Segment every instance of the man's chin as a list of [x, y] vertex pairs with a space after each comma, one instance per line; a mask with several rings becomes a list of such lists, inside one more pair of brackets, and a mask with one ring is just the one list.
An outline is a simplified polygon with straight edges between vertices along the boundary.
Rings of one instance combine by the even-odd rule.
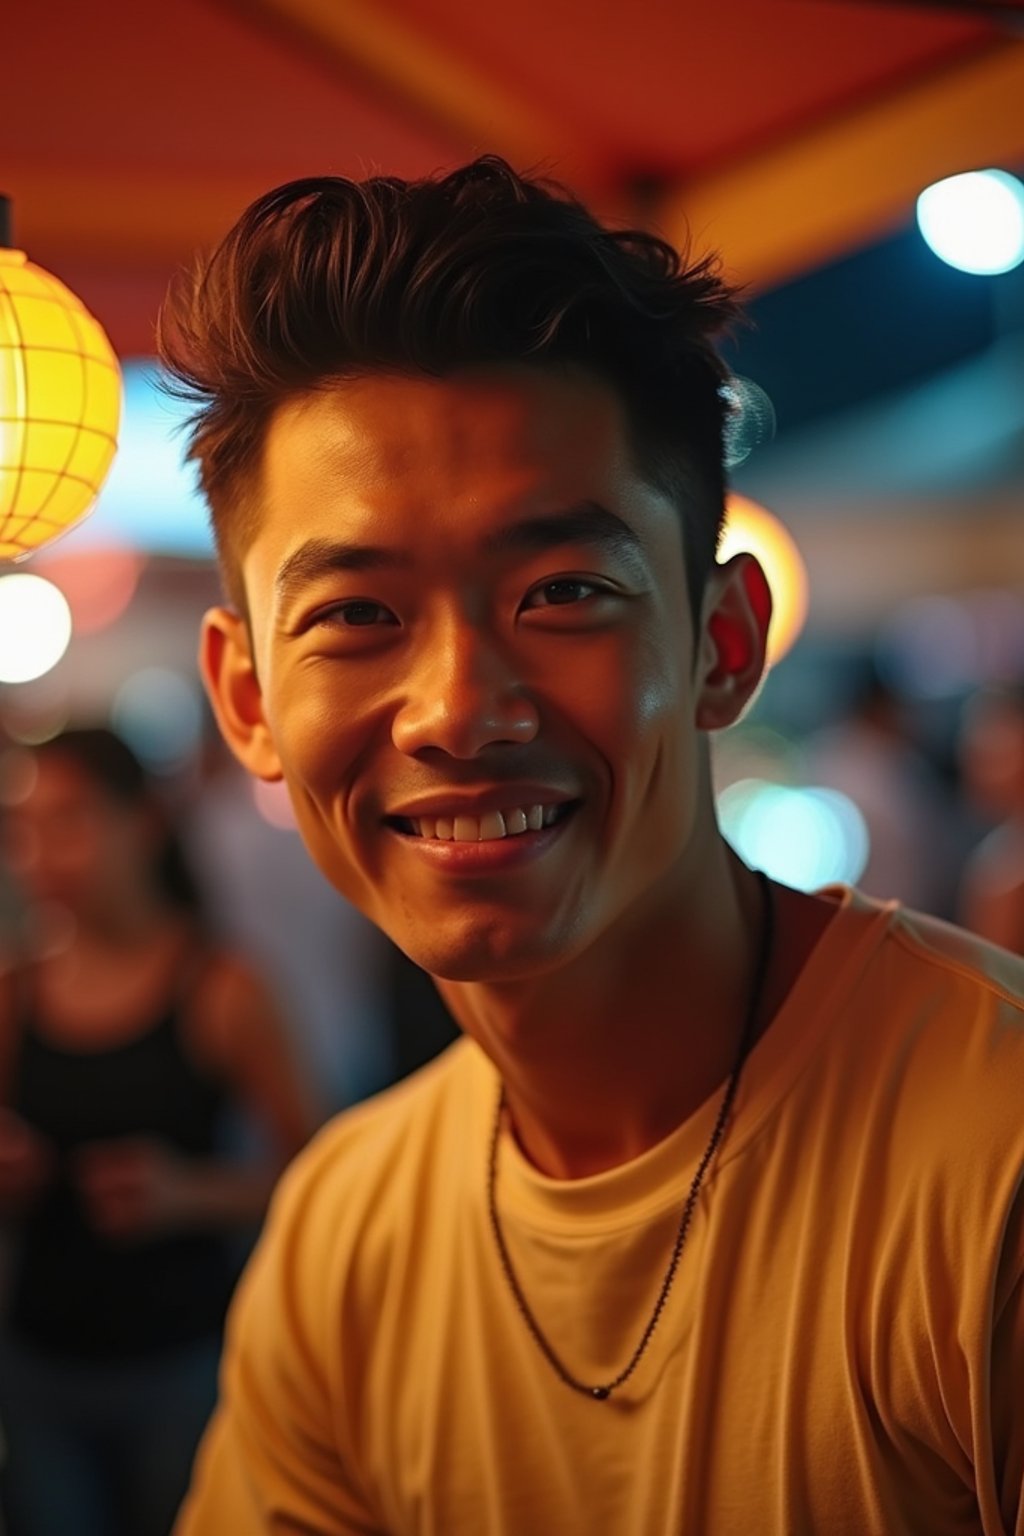
[[503, 926], [482, 924], [469, 932], [446, 934], [433, 928], [429, 933], [391, 933], [391, 937], [413, 962], [439, 981], [484, 984], [502, 984], [529, 980], [555, 967], [565, 955], [565, 945], [554, 940], [552, 935], [533, 931], [528, 934]]

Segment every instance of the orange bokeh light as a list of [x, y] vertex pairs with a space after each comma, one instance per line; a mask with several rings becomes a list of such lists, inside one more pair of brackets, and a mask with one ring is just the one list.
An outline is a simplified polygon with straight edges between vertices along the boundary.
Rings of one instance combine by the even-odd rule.
[[725, 529], [717, 558], [723, 563], [737, 553], [749, 552], [755, 555], [764, 569], [773, 598], [773, 614], [768, 639], [767, 664], [772, 666], [787, 653], [802, 630], [808, 610], [808, 582], [805, 564], [792, 536], [775, 515], [753, 500], [731, 492], [727, 497]]
[[76, 634], [96, 633], [111, 624], [126, 611], [135, 593], [143, 565], [142, 555], [129, 547], [112, 545], [90, 546], [74, 552], [64, 551], [59, 544], [54, 552], [42, 555], [35, 569], [62, 589], [71, 609]]

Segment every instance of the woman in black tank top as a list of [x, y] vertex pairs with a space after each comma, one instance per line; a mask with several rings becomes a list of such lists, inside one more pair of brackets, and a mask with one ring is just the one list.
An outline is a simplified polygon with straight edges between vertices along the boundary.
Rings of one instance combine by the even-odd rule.
[[[39, 918], [50, 915], [37, 949], [10, 972], [0, 1003], [0, 1215], [13, 1242], [0, 1352], [0, 1420], [8, 1449], [0, 1483], [9, 1536], [69, 1536], [93, 1530], [116, 1536], [165, 1536], [184, 1491], [192, 1453], [213, 1401], [219, 1334], [235, 1271], [226, 1239], [229, 1229], [258, 1221], [279, 1167], [305, 1140], [314, 1122], [286, 1037], [264, 987], [238, 960], [217, 949], [204, 931], [194, 890], [144, 772], [127, 747], [106, 730], [68, 732], [23, 758], [20, 802], [7, 815], [10, 861]], [[221, 1149], [224, 1110], [234, 1102], [254, 1110], [274, 1153], [263, 1165], [228, 1160]]]

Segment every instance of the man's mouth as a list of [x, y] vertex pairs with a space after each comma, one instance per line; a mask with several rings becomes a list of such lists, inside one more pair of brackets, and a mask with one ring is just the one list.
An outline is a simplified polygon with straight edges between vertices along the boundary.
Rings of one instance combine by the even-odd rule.
[[538, 804], [509, 807], [501, 810], [489, 811], [479, 816], [462, 812], [449, 816], [393, 817], [387, 818], [390, 825], [407, 836], [439, 841], [474, 842], [495, 841], [541, 831], [562, 821], [579, 806], [578, 799], [551, 804]]

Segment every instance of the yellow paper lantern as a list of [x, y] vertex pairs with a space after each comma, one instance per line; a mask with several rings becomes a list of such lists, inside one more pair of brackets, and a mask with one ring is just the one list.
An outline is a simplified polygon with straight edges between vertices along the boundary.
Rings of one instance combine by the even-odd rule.
[[68, 288], [17, 250], [0, 247], [0, 559], [19, 559], [70, 529], [91, 509], [111, 464], [116, 449], [121, 403], [121, 378], [117, 359], [101, 326]]

